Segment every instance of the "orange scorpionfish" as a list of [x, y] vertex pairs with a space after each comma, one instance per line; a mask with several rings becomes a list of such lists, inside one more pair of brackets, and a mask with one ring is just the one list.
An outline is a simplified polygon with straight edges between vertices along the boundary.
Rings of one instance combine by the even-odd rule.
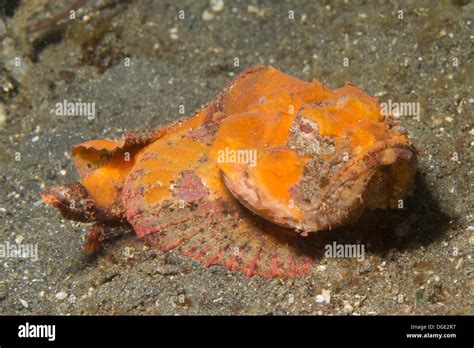
[[287, 75], [271, 67], [256, 67], [239, 74], [224, 91], [191, 117], [149, 132], [129, 132], [119, 140], [92, 140], [75, 146], [72, 151], [73, 160], [81, 178], [79, 182], [53, 187], [42, 193], [43, 201], [59, 209], [66, 219], [95, 223], [87, 238], [85, 249], [89, 251], [97, 250], [124, 225], [131, 225], [138, 236], [155, 248], [165, 251], [176, 249], [208, 266], [218, 264], [250, 276], [256, 274], [267, 278], [298, 276], [309, 271], [313, 261], [306, 235], [355, 222], [365, 209], [396, 208], [398, 202], [413, 190], [416, 164], [415, 149], [393, 119], [384, 117], [377, 101], [350, 84], [333, 91], [315, 80], [309, 83]]

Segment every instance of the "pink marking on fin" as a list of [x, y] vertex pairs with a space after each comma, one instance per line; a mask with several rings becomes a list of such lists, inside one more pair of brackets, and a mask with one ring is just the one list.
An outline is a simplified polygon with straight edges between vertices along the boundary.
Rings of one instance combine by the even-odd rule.
[[276, 256], [274, 256], [271, 261], [271, 273], [272, 277], [275, 277], [278, 273], [278, 268], [277, 263], [278, 261]]
[[182, 255], [187, 256], [191, 255], [195, 250], [195, 247], [193, 247], [193, 248], [182, 251]]
[[312, 266], [315, 262], [315, 260], [309, 257], [306, 257], [306, 261], [304, 266], [303, 269], [304, 274], [309, 272]]
[[181, 241], [179, 240], [176, 241], [168, 244], [169, 245], [164, 246], [164, 251], [166, 252], [171, 250], [181, 245]]
[[297, 274], [295, 262], [294, 261], [290, 254], [288, 257], [289, 261], [290, 267], [289, 273], [288, 273], [291, 277], [296, 275]]
[[193, 258], [194, 260], [198, 260], [202, 258], [202, 257], [206, 255], [207, 251], [199, 251]]
[[229, 270], [231, 270], [232, 267], [235, 262], [236, 261], [238, 256], [237, 255], [233, 255], [229, 261], [227, 262], [226, 267]]
[[262, 248], [260, 248], [255, 256], [250, 263], [249, 267], [247, 270], [246, 275], [249, 277], [253, 276], [256, 266], [256, 265], [258, 261], [261, 249]]
[[218, 252], [213, 255], [206, 261], [205, 266], [206, 267], [208, 267], [212, 265], [218, 258], [222, 253], [222, 251], [220, 251]]

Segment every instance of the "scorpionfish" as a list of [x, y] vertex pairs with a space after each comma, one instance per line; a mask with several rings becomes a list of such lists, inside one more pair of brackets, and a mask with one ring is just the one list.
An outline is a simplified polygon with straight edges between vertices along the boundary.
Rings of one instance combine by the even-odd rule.
[[73, 161], [81, 178], [78, 182], [53, 187], [42, 193], [43, 201], [59, 209], [64, 217], [72, 220], [95, 223], [87, 238], [85, 250], [97, 250], [121, 226], [131, 225], [136, 234], [155, 248], [164, 251], [174, 249], [208, 266], [217, 264], [250, 276], [256, 274], [267, 278], [296, 276], [308, 273], [314, 261], [307, 235], [312, 232], [326, 230], [356, 222], [365, 209], [394, 208], [413, 190], [416, 167], [416, 151], [394, 119], [383, 115], [377, 100], [350, 84], [332, 91], [316, 80], [309, 83], [285, 74], [271, 67], [254, 67], [240, 74], [213, 100], [189, 118], [146, 132], [128, 132], [119, 140], [92, 140], [75, 146], [72, 150]]

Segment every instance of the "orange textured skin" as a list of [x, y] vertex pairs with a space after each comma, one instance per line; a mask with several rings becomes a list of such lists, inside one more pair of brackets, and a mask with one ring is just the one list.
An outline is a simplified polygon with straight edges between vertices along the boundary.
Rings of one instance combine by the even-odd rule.
[[301, 275], [309, 270], [314, 252], [300, 235], [355, 222], [364, 209], [393, 207], [413, 189], [416, 159], [414, 149], [404, 134], [400, 133], [392, 120], [388, 122], [382, 117], [377, 101], [351, 85], [332, 91], [316, 81], [309, 83], [284, 74], [271, 67], [250, 68], [235, 78], [225, 90], [190, 118], [148, 133], [129, 133], [120, 140], [94, 140], [73, 147], [73, 159], [82, 178], [79, 183], [55, 187], [43, 193], [43, 201], [56, 207], [68, 218], [84, 221], [115, 222], [130, 223], [138, 236], [162, 251], [176, 249], [208, 266], [216, 264], [251, 275], [256, 274], [269, 278]]
[[[257, 105], [249, 105], [248, 109], [252, 111], [228, 116], [222, 123], [214, 141], [214, 152], [226, 149], [236, 152], [243, 149], [257, 152], [256, 164], [228, 162], [218, 163], [228, 188], [244, 205], [259, 215], [275, 223], [294, 228], [304, 233], [328, 229], [353, 222], [358, 218], [366, 206], [372, 209], [388, 207], [395, 208], [399, 200], [404, 198], [413, 188], [416, 160], [413, 147], [404, 135], [394, 129], [393, 124], [385, 123], [376, 100], [366, 95], [354, 86], [348, 85], [333, 92], [314, 82], [300, 93], [286, 93], [280, 90], [270, 98], [263, 96]], [[365, 197], [367, 192], [375, 192], [377, 196]], [[372, 189], [377, 186], [384, 186], [384, 190]]]

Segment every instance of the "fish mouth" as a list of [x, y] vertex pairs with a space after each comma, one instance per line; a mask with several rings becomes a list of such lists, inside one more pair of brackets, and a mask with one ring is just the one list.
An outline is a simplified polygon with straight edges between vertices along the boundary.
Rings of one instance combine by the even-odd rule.
[[376, 142], [363, 153], [353, 158], [335, 174], [332, 185], [328, 186], [323, 194], [319, 205], [310, 210], [306, 211], [307, 216], [308, 228], [314, 231], [328, 229], [356, 221], [367, 206], [371, 211], [378, 208], [400, 208], [399, 201], [403, 199], [413, 191], [416, 168], [416, 151], [411, 143], [390, 139]]
[[334, 192], [334, 190], [348, 182], [351, 181], [360, 176], [373, 171], [380, 167], [393, 165], [400, 161], [405, 161], [412, 164], [414, 170], [415, 169], [416, 159], [416, 151], [412, 144], [396, 140], [388, 139], [390, 140], [378, 141], [376, 142], [363, 153], [348, 161], [346, 165], [339, 170], [334, 177], [335, 183], [329, 187], [325, 195], [326, 196]]

